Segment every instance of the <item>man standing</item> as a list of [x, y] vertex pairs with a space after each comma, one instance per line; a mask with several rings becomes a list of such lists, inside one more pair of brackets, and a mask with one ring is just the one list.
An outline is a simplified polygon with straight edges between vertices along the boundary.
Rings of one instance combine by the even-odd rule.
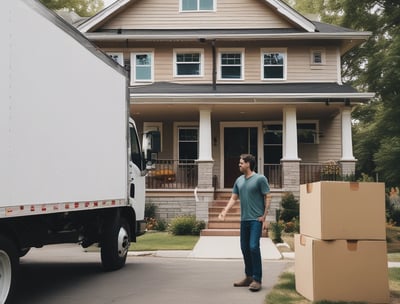
[[239, 168], [242, 175], [236, 180], [232, 190], [232, 194], [226, 206], [219, 215], [219, 220], [224, 220], [227, 213], [239, 198], [240, 200], [241, 215], [240, 236], [240, 243], [245, 265], [245, 273], [246, 277], [241, 281], [234, 283], [234, 287], [248, 287], [252, 291], [258, 291], [261, 289], [262, 275], [262, 266], [260, 246], [260, 239], [263, 230], [267, 228], [266, 218], [271, 202], [270, 188], [266, 176], [258, 174], [254, 171], [256, 162], [254, 156], [250, 154], [244, 154], [240, 156]]

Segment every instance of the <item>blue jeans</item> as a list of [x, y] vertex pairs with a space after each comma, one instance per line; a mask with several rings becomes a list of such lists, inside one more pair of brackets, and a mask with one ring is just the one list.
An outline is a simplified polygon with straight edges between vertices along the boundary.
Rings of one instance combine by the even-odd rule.
[[243, 255], [245, 267], [245, 272], [246, 276], [251, 277], [255, 280], [261, 283], [262, 277], [262, 266], [260, 246], [260, 238], [262, 234], [262, 222], [255, 220], [249, 221], [241, 221], [240, 238], [241, 250]]

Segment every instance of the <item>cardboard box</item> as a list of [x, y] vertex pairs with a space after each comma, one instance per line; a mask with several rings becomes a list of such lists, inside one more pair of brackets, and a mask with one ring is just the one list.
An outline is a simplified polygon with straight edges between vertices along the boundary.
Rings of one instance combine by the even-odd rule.
[[295, 271], [296, 291], [311, 301], [319, 301], [323, 300], [334, 301], [356, 301], [372, 303], [389, 303], [390, 299], [388, 276], [388, 270], [386, 246], [386, 241], [349, 241], [343, 240], [325, 241], [308, 237], [303, 235], [295, 235]]
[[362, 183], [327, 181], [300, 185], [300, 233], [306, 235], [323, 240], [347, 239], [362, 240], [386, 240], [385, 196], [385, 192], [384, 183], [360, 182]]

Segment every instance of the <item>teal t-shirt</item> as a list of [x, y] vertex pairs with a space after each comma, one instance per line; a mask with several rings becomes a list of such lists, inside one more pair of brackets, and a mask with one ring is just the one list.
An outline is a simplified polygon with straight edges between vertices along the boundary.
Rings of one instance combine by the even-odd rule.
[[244, 175], [242, 175], [236, 179], [232, 192], [238, 195], [240, 200], [241, 214], [241, 221], [256, 220], [258, 217], [263, 216], [265, 209], [265, 195], [270, 192], [270, 189], [267, 178], [263, 175], [261, 175], [256, 173], [246, 179]]

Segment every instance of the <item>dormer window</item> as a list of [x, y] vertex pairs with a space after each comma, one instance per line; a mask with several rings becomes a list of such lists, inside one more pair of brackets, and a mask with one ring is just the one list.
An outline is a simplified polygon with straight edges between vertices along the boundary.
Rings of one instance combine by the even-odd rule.
[[214, 11], [215, 7], [214, 2], [216, 0], [181, 0], [181, 10], [182, 12], [195, 11]]

